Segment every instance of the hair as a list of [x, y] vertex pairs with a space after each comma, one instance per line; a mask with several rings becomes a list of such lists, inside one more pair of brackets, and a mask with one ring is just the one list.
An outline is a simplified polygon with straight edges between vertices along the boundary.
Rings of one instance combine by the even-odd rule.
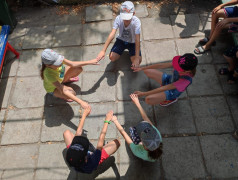
[[192, 75], [195, 76], [196, 72], [196, 66], [194, 69], [190, 70]]
[[160, 158], [161, 154], [162, 156], [163, 151], [162, 148], [163, 150], [163, 145], [164, 144], [160, 143], [159, 147], [153, 151], [149, 151], [148, 149], [148, 154], [149, 158], [156, 160], [156, 159]]
[[44, 76], [43, 73], [46, 67], [46, 66], [43, 62], [42, 65], [40, 72], [40, 75], [42, 79], [43, 80], [44, 80]]

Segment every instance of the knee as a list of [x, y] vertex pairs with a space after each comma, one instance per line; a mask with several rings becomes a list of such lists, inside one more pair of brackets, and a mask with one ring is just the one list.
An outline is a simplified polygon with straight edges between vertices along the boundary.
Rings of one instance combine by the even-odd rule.
[[150, 105], [152, 105], [152, 98], [147, 96], [145, 99], [145, 102]]
[[114, 139], [113, 141], [115, 142], [117, 149], [120, 147], [121, 143], [118, 139]]
[[71, 132], [69, 130], [65, 130], [63, 134], [63, 136], [64, 138], [70, 136]]
[[81, 67], [77, 67], [78, 71], [82, 72], [83, 70], [83, 68]]
[[114, 56], [110, 56], [109, 59], [113, 62], [117, 60]]
[[143, 70], [147, 77], [148, 76], [150, 76], [148, 75], [152, 72], [151, 71], [150, 69], [146, 69], [144, 70]]

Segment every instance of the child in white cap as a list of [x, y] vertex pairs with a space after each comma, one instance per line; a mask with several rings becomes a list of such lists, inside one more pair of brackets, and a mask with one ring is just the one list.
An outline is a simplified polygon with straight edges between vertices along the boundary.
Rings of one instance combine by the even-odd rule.
[[112, 62], [118, 60], [126, 48], [127, 50], [128, 48], [130, 57], [132, 63], [132, 67], [139, 67], [140, 64], [142, 60], [141, 56], [140, 47], [140, 38], [141, 24], [140, 19], [133, 15], [135, 15], [135, 9], [134, 4], [130, 1], [125, 1], [121, 6], [120, 11], [120, 15], [117, 16], [114, 22], [113, 27], [113, 28], [106, 41], [104, 45], [103, 50], [99, 53], [97, 57], [100, 59], [104, 58], [105, 56], [106, 51], [111, 41], [114, 39], [117, 29], [119, 29], [119, 34], [111, 50], [109, 57]]
[[71, 61], [67, 59], [66, 60], [63, 56], [56, 52], [51, 49], [45, 49], [42, 53], [41, 57], [42, 61], [41, 76], [44, 82], [44, 87], [47, 92], [48, 93], [53, 95], [56, 97], [61, 98], [69, 102], [75, 101], [82, 106], [85, 110], [89, 105], [88, 103], [76, 97], [76, 94], [74, 90], [70, 87], [65, 85], [65, 83], [74, 82], [78, 81], [79, 79], [78, 75], [83, 71], [82, 66], [89, 65], [98, 65], [99, 59], [94, 59], [87, 61]]

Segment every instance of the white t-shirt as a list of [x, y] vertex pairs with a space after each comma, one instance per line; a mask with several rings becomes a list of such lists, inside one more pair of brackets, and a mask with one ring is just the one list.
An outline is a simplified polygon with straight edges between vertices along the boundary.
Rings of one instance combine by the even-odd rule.
[[118, 29], [119, 27], [119, 34], [117, 38], [118, 38], [124, 41], [131, 43], [135, 43], [135, 36], [136, 34], [140, 34], [141, 28], [141, 23], [139, 19], [135, 16], [133, 16], [130, 24], [126, 27], [125, 28], [123, 20], [120, 17], [120, 15], [118, 15], [115, 20], [113, 25], [113, 29]]

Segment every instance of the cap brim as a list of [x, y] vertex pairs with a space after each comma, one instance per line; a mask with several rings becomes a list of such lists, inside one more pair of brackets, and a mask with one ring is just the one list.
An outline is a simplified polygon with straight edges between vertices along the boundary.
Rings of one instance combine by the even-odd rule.
[[64, 57], [65, 56], [59, 55], [58, 59], [51, 65], [59, 66], [63, 63]]
[[175, 70], [180, 71], [184, 71], [179, 65], [178, 63], [179, 59], [181, 56], [175, 56], [172, 61], [172, 64]]
[[125, 20], [129, 20], [132, 19], [133, 13], [120, 13], [120, 15], [121, 19]]

